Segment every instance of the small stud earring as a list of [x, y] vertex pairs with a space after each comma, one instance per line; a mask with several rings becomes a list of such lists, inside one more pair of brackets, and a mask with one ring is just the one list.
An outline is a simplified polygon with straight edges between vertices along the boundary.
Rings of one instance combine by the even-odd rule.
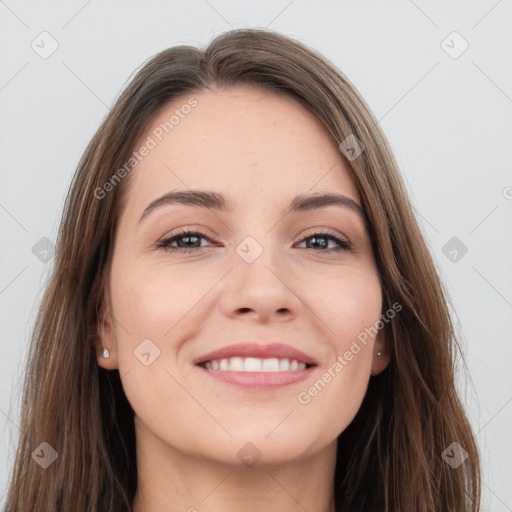
[[380, 359], [382, 355], [382, 352], [377, 352], [377, 358]]
[[110, 352], [109, 352], [111, 347], [107, 348], [108, 347], [103, 347], [101, 354], [103, 358], [108, 359], [110, 356]]

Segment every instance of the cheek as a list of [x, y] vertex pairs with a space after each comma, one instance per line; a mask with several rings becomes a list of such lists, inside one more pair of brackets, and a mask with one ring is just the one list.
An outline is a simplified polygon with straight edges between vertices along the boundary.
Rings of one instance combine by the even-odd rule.
[[[359, 288], [352, 293], [346, 295], [338, 300], [339, 313], [335, 325], [336, 338], [335, 346], [337, 354], [343, 354], [348, 351], [352, 351], [354, 354], [360, 352], [354, 346], [361, 346], [361, 353], [366, 352], [370, 353], [377, 333], [375, 329], [375, 326], [379, 319], [381, 313], [382, 303], [380, 293], [380, 287], [368, 286], [363, 288]], [[347, 353], [347, 359], [352, 361], [352, 356]], [[371, 349], [364, 352], [365, 348]]]
[[316, 276], [314, 280], [316, 286], [308, 288], [313, 290], [309, 296], [309, 300], [332, 334], [331, 338], [335, 340], [335, 347], [337, 352], [345, 351], [350, 345], [352, 340], [372, 326], [378, 321], [382, 307], [382, 293], [378, 274], [370, 268], [343, 268], [337, 273], [322, 277]]
[[360, 407], [366, 391], [370, 376], [373, 357], [373, 347], [378, 331], [375, 327], [378, 323], [381, 314], [382, 302], [381, 288], [378, 276], [375, 272], [347, 271], [344, 274], [330, 280], [330, 285], [322, 288], [323, 293], [318, 295], [318, 303], [325, 309], [322, 317], [329, 326], [331, 345], [330, 357], [324, 362], [322, 370], [301, 392], [297, 397], [297, 401], [303, 408], [332, 426], [333, 433], [340, 432], [350, 423]]
[[[140, 338], [154, 338], [162, 341], [169, 338], [170, 332], [179, 321], [187, 315], [193, 305], [199, 302], [211, 285], [206, 286], [205, 281], [200, 282], [196, 274], [182, 270], [179, 266], [171, 267], [158, 266], [154, 265], [143, 268], [133, 268], [127, 273], [120, 264], [112, 276], [112, 299], [115, 306], [115, 312], [119, 317], [120, 322], [123, 322], [134, 341]], [[119, 332], [123, 337], [126, 332]]]
[[[138, 267], [120, 259], [113, 267], [111, 290], [116, 320], [116, 335], [118, 363], [124, 391], [137, 416], [155, 427], [152, 419], [159, 419], [162, 425], [169, 425], [168, 410], [179, 411], [186, 416], [194, 417], [198, 412], [191, 403], [190, 396], [177, 384], [183, 379], [175, 373], [174, 357], [175, 347], [172, 343], [175, 331], [180, 331], [187, 322], [186, 314], [199, 299], [197, 288], [179, 272], [150, 265]], [[183, 289], [185, 282], [190, 293]], [[183, 428], [182, 437], [186, 437]]]

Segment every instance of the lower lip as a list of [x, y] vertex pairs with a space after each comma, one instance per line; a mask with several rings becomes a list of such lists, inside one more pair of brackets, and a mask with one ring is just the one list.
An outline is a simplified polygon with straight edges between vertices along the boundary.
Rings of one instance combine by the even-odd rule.
[[304, 370], [293, 371], [269, 372], [249, 372], [223, 371], [208, 369], [198, 366], [199, 369], [205, 372], [213, 378], [219, 381], [245, 388], [262, 389], [272, 389], [296, 383], [304, 380], [308, 378], [316, 367], [312, 366]]

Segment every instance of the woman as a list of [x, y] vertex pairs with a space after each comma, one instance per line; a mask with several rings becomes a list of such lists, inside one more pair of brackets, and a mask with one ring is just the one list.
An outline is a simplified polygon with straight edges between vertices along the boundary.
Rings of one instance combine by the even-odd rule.
[[7, 511], [176, 511], [229, 510], [377, 512], [478, 511], [480, 491], [479, 459], [475, 440], [453, 383], [457, 347], [444, 290], [416, 221], [391, 150], [372, 113], [352, 84], [327, 59], [297, 41], [268, 30], [242, 29], [221, 34], [204, 51], [184, 45], [165, 50], [146, 63], [123, 92], [84, 153], [68, 195], [57, 242], [55, 266], [39, 311], [26, 378], [20, 440], [7, 501]]

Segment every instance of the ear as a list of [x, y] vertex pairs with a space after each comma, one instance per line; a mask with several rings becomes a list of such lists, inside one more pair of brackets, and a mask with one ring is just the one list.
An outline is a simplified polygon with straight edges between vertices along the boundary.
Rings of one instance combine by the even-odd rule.
[[[107, 308], [107, 301], [103, 298], [98, 317], [97, 331], [99, 340], [99, 346], [97, 346], [97, 359], [98, 365], [107, 370], [113, 370], [118, 368], [117, 349], [117, 344], [115, 335], [114, 322], [113, 316]], [[107, 358], [103, 357], [103, 348], [109, 348], [109, 357]]]
[[373, 350], [372, 362], [371, 371], [371, 375], [377, 375], [381, 373], [388, 365], [391, 360], [391, 347], [388, 339], [385, 332], [387, 330], [383, 327], [378, 333], [375, 339]]

